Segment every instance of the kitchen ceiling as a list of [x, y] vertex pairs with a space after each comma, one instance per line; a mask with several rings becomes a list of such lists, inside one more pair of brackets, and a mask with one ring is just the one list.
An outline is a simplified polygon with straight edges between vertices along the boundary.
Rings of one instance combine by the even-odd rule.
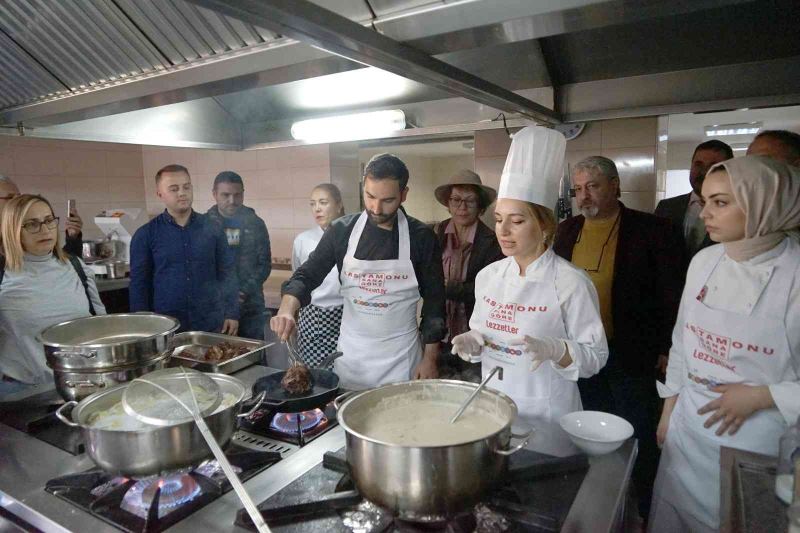
[[[175, 135], [159, 142], [178, 145], [245, 148], [289, 140], [288, 127], [297, 118], [388, 107], [402, 108], [423, 134], [433, 128], [495, 118], [498, 113], [552, 122], [727, 109], [760, 105], [800, 103], [800, 34], [796, 29], [797, 3], [789, 1], [695, 0], [691, 2], [572, 0], [450, 0], [317, 0], [314, 4], [299, 0], [4, 0], [0, 5], [0, 120], [10, 134], [20, 121], [32, 135], [153, 143], [153, 123], [163, 128], [165, 112], [178, 118]], [[217, 118], [194, 119], [204, 111]], [[125, 134], [127, 123], [136, 134]]]

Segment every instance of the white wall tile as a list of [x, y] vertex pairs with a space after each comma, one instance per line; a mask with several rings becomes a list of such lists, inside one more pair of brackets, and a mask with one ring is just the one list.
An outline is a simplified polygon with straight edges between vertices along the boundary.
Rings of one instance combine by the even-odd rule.
[[106, 165], [107, 175], [112, 177], [119, 176], [143, 176], [143, 158], [141, 152], [131, 151], [109, 151], [105, 152], [106, 160]]
[[244, 178], [245, 186], [245, 199], [268, 199], [293, 198], [293, 188], [291, 182], [288, 168], [276, 168], [274, 169], [250, 171], [247, 178]]
[[225, 156], [226, 152], [222, 150], [217, 150], [207, 149], [205, 150], [197, 150], [195, 158], [196, 171], [206, 174], [211, 174], [215, 176], [219, 173], [225, 170], [229, 170], [226, 165]]
[[249, 171], [258, 169], [258, 151], [224, 151], [225, 170], [230, 170], [238, 173], [241, 175], [245, 174]]
[[296, 167], [289, 170], [292, 189], [292, 198], [308, 198], [314, 187], [321, 183], [330, 183], [330, 166], [309, 166], [307, 167]]
[[72, 177], [66, 178], [66, 192], [68, 197], [76, 199], [79, 202], [90, 202], [105, 203], [110, 201], [111, 197], [109, 193], [109, 184], [108, 179], [104, 177], [83, 176], [81, 177]]

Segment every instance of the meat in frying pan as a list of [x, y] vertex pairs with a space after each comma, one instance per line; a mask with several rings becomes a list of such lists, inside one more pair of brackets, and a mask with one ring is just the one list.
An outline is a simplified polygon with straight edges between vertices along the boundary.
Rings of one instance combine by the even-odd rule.
[[311, 373], [308, 367], [304, 365], [292, 365], [287, 371], [281, 382], [282, 387], [290, 394], [301, 394], [310, 390], [312, 386], [311, 382], [312, 378]]

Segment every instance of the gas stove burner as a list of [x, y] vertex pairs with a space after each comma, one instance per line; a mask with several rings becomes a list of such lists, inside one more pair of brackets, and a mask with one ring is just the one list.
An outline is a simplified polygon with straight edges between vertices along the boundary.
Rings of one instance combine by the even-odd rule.
[[160, 486], [158, 517], [162, 518], [201, 494], [201, 488], [191, 474], [183, 473], [161, 478], [152, 477], [138, 481], [125, 495], [120, 506], [122, 509], [142, 518], [146, 519], [148, 515], [148, 510], [156, 491]]
[[326, 418], [323, 412], [319, 408], [314, 410], [297, 413], [278, 413], [274, 416], [270, 426], [273, 429], [282, 433], [296, 435], [301, 431], [305, 432], [317, 426]]
[[97, 486], [90, 491], [90, 495], [97, 497], [101, 497], [108, 493], [117, 487], [128, 482], [130, 480], [125, 477], [114, 477], [108, 481]]
[[[194, 470], [194, 473], [201, 475], [210, 479], [215, 479], [221, 477], [225, 478], [225, 475], [217, 460], [210, 460], [203, 463]], [[242, 468], [232, 465], [230, 466], [237, 475], [242, 472]]]

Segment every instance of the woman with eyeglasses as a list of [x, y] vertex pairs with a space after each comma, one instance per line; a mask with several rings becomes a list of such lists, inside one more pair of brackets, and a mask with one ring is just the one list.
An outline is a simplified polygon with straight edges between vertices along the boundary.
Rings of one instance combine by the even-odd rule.
[[67, 255], [59, 245], [59, 218], [55, 216], [50, 203], [39, 195], [23, 194], [8, 201], [0, 215], [0, 239], [2, 243], [0, 290], [0, 398], [20, 392], [27, 388], [52, 381], [52, 372], [47, 366], [42, 345], [36, 339], [36, 335], [53, 324], [94, 314], [106, 314], [94, 281], [94, 275], [77, 258]]
[[[461, 170], [450, 178], [448, 182], [435, 190], [435, 198], [447, 208], [451, 217], [433, 226], [442, 250], [443, 268], [446, 285], [446, 315], [448, 334], [445, 342], [469, 330], [469, 319], [475, 305], [475, 277], [484, 267], [504, 257], [493, 231], [479, 218], [494, 201], [497, 195], [493, 188], [483, 185], [479, 175], [469, 170]], [[457, 377], [470, 381], [480, 381], [480, 365], [468, 363], [450, 353], [450, 346], [446, 344], [440, 354], [440, 372], [444, 375], [452, 373]]]
[[781, 434], [800, 417], [800, 247], [795, 232], [800, 223], [800, 169], [771, 158], [748, 155], [719, 163], [710, 168], [702, 183], [703, 208], [700, 214], [710, 238], [720, 244], [698, 251], [690, 264], [673, 334], [665, 383], [656, 383], [664, 404], [656, 436], [662, 451], [653, 495], [649, 532], [681, 531], [704, 532], [718, 531], [721, 525], [720, 506], [720, 451], [722, 446], [776, 457]]

